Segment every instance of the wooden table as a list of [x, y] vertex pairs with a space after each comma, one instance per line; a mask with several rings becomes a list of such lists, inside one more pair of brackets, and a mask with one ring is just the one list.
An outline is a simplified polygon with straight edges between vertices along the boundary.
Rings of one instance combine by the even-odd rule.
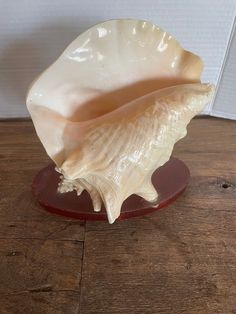
[[40, 209], [31, 194], [30, 187], [32, 179], [39, 169], [48, 163], [48, 159], [37, 137], [30, 121], [15, 121], [0, 122], [0, 313], [69, 314], [75, 313], [88, 314], [157, 314], [161, 313], [170, 314], [236, 313], [236, 122], [221, 119], [199, 118], [192, 121], [188, 129], [188, 136], [177, 144], [174, 150], [174, 155], [184, 160], [191, 170], [192, 175], [190, 184], [186, 192], [171, 206], [150, 215], [109, 225], [105, 222], [86, 222], [67, 219], [49, 214]]

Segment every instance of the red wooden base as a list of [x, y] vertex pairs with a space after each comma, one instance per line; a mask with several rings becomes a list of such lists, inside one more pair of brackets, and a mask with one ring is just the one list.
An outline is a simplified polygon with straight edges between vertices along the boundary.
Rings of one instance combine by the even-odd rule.
[[[70, 192], [62, 194], [57, 193], [57, 188], [60, 174], [54, 170], [55, 165], [52, 164], [40, 170], [34, 179], [32, 187], [33, 192], [42, 207], [51, 213], [82, 220], [108, 220], [104, 206], [100, 212], [94, 212], [91, 200], [89, 194], [85, 191], [78, 197], [75, 192]], [[152, 181], [159, 195], [158, 202], [158, 206], [149, 203], [140, 197], [132, 194], [123, 204], [119, 219], [124, 219], [144, 215], [150, 213], [170, 204], [184, 191], [189, 181], [190, 175], [189, 169], [187, 167], [183, 162], [175, 158], [171, 158], [166, 164], [154, 172], [152, 179]]]

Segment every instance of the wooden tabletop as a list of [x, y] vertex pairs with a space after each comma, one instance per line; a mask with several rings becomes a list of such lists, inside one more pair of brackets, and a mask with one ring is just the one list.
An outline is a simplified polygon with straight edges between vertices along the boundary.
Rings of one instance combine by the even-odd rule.
[[184, 161], [191, 170], [191, 181], [185, 193], [173, 205], [149, 215], [112, 224], [105, 222], [86, 222], [58, 217], [45, 212], [38, 206], [31, 193], [31, 183], [34, 176], [49, 160], [37, 137], [30, 121], [0, 122], [0, 314], [10, 313], [25, 314], [31, 313], [38, 314], [164, 314], [231, 314], [236, 314], [236, 122], [222, 119], [199, 118], [192, 121], [188, 129], [188, 136], [177, 144], [173, 154]]

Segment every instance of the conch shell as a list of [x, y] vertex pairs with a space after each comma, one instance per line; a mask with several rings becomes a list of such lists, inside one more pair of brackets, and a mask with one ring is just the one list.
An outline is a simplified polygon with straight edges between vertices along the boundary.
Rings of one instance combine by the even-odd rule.
[[186, 126], [194, 116], [200, 112], [211, 99], [214, 88], [211, 84], [200, 84], [200, 76], [203, 67], [201, 59], [197, 56], [184, 50], [174, 38], [158, 27], [148, 22], [128, 19], [129, 20], [112, 20], [96, 25], [88, 30], [71, 43], [63, 53], [32, 85], [27, 96], [27, 106], [32, 118], [38, 135], [48, 154], [53, 160], [63, 177], [58, 189], [61, 193], [76, 190], [78, 195], [85, 189], [91, 196], [95, 212], [100, 210], [103, 202], [105, 206], [109, 222], [113, 223], [119, 216], [123, 201], [132, 194], [136, 194], [151, 202], [158, 201], [158, 195], [150, 180], [154, 171], [168, 161], [175, 143], [186, 135]]

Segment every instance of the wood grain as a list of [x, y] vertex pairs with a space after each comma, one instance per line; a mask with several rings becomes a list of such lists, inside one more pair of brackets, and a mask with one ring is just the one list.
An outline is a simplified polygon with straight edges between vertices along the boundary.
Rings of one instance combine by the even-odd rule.
[[13, 122], [0, 122], [0, 313], [71, 314], [122, 314], [178, 314], [183, 313], [236, 314], [236, 138], [236, 122], [219, 119], [199, 118], [192, 121], [188, 129], [188, 136], [177, 144], [174, 150], [174, 156], [182, 159], [189, 166], [192, 175], [190, 185], [184, 194], [174, 204], [151, 215], [120, 222], [110, 225], [105, 222], [81, 222], [51, 215], [41, 210], [31, 195], [30, 186], [33, 177], [40, 168], [48, 163], [48, 159], [36, 136], [31, 121]]
[[19, 313], [26, 314], [30, 313], [41, 314], [77, 313], [79, 308], [80, 290], [84, 233], [84, 222], [70, 220], [55, 216], [50, 216], [41, 209], [35, 201], [31, 193], [31, 183], [34, 176], [41, 167], [48, 163], [48, 159], [36, 136], [31, 122], [27, 121], [19, 122], [0, 122], [0, 129], [0, 313]]

